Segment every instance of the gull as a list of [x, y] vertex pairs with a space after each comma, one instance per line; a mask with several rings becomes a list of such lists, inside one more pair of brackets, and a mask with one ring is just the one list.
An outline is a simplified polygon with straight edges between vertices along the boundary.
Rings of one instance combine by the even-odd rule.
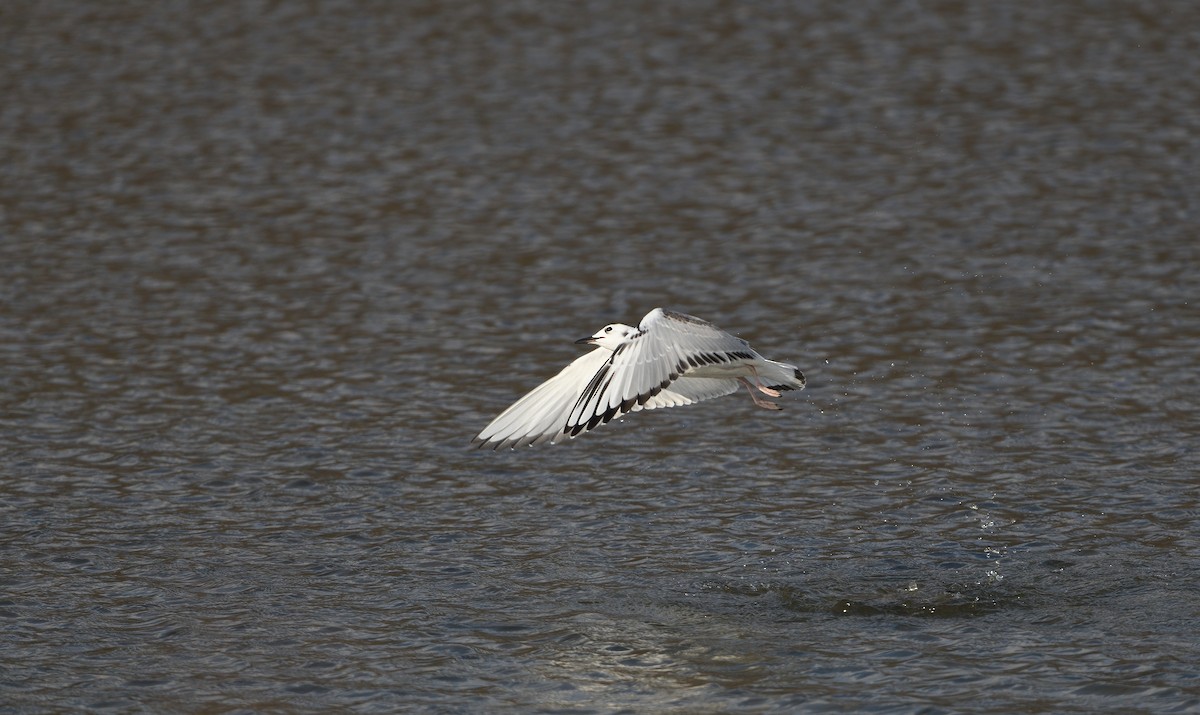
[[620, 416], [636, 411], [686, 405], [732, 393], [745, 385], [756, 407], [773, 410], [782, 409], [775, 403], [762, 399], [756, 392], [779, 398], [781, 390], [802, 390], [806, 383], [803, 373], [794, 365], [765, 359], [746, 342], [697, 317], [656, 307], [635, 327], [619, 323], [610, 324], [575, 343], [595, 345], [596, 349], [582, 356], [501, 413], [472, 440], [472, 446], [498, 448], [554, 443], [566, 437], [572, 438]]

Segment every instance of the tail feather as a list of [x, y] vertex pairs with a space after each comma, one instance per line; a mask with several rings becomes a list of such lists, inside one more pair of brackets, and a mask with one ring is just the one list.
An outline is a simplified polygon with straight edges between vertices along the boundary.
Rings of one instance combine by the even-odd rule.
[[802, 371], [794, 365], [772, 361], [766, 361], [766, 365], [761, 365], [757, 368], [760, 379], [770, 388], [776, 390], [803, 390], [806, 384], [806, 379]]

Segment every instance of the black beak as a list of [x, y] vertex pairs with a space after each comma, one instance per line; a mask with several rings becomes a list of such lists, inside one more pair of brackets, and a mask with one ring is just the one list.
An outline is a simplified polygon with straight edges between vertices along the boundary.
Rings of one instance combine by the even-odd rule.
[[575, 341], [576, 344], [585, 344], [595, 342], [596, 338], [589, 336]]

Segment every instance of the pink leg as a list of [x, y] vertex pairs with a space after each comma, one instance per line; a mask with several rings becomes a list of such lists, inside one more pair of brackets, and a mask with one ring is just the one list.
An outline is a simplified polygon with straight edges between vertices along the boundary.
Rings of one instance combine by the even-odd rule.
[[758, 377], [756, 369], [751, 366], [751, 370], [755, 379], [754, 385], [763, 393], [771, 397], [780, 397], [781, 393], [778, 391], [770, 388], [761, 384]]
[[[763, 409], [776, 410], [783, 409], [777, 404], [758, 397], [754, 390], [755, 386], [744, 378], [740, 377], [737, 380], [746, 386], [755, 405]], [[758, 389], [763, 389], [759, 385]]]

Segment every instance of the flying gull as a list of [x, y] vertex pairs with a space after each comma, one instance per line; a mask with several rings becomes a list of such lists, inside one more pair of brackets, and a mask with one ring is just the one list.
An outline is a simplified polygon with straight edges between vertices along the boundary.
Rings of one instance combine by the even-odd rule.
[[806, 385], [803, 373], [795, 365], [767, 360], [742, 340], [697, 317], [657, 308], [646, 315], [637, 328], [615, 322], [576, 343], [596, 345], [595, 350], [580, 357], [505, 410], [472, 440], [474, 447], [511, 448], [573, 438], [619, 416], [640, 410], [680, 406], [730, 394], [745, 386], [756, 406], [776, 411], [781, 407], [760, 397], [755, 391], [778, 398], [781, 390], [801, 390]]

